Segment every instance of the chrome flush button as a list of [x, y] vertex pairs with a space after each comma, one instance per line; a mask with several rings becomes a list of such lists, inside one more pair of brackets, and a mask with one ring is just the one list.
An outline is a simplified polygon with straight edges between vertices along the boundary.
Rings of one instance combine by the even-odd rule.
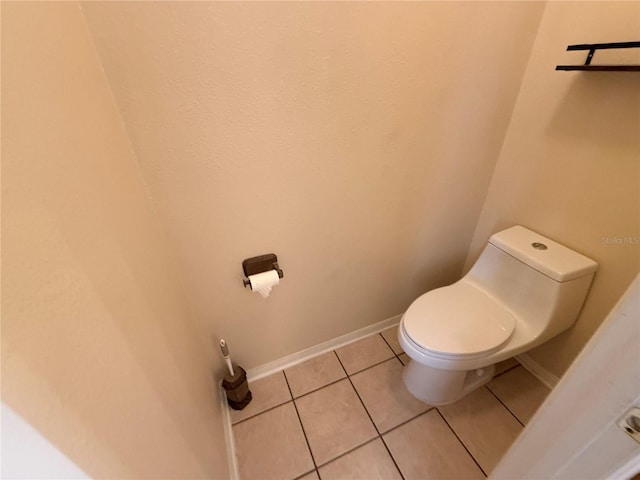
[[535, 242], [531, 244], [532, 247], [538, 250], [547, 250], [548, 248], [545, 244], [537, 242]]
[[618, 426], [630, 436], [637, 442], [640, 443], [640, 408], [636, 407], [632, 407], [629, 411], [627, 411], [623, 417], [619, 419]]

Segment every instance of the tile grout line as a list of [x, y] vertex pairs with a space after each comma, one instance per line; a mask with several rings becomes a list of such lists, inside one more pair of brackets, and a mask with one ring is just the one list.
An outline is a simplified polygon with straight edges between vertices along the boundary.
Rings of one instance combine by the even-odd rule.
[[[296, 397], [292, 397], [296, 400], [309, 395], [323, 389], [324, 388], [335, 384], [341, 381], [346, 379], [350, 376], [353, 376], [364, 372], [377, 366], [394, 359], [394, 357], [390, 357], [363, 369], [355, 372], [351, 374], [348, 374], [342, 365], [341, 365], [345, 375], [322, 386], [309, 391], [299, 395]], [[401, 361], [399, 362], [404, 366]]]
[[364, 446], [377, 440], [380, 437], [376, 436], [375, 437], [355, 446], [331, 459], [319, 465], [318, 464], [318, 469], [322, 468], [347, 455]]
[[521, 364], [517, 364], [499, 373], [494, 375], [492, 378], [492, 380], [501, 376], [517, 368], [522, 366]]
[[320, 479], [320, 476], [316, 462], [308, 440], [304, 426], [299, 414], [299, 412], [289, 384], [287, 377], [283, 370], [282, 372], [284, 377], [291, 396], [293, 405], [302, 430], [303, 435], [309, 451], [315, 471]]
[[488, 385], [483, 386], [490, 392], [506, 410], [510, 413], [523, 428], [527, 427], [506, 404], [499, 397]]
[[[343, 365], [343, 369], [348, 377], [350, 376], [354, 376], [361, 373], [380, 365], [393, 359], [398, 357], [394, 355], [378, 362], [371, 365], [360, 370], [358, 370], [350, 374], [346, 371], [345, 367]], [[399, 362], [403, 365], [404, 365], [401, 361]]]
[[292, 480], [299, 480], [314, 472], [315, 472], [318, 474], [318, 478], [319, 476], [318, 471], [314, 468], [298, 476], [293, 478]]
[[396, 353], [392, 346], [390, 344], [382, 334], [382, 332], [377, 333], [382, 337], [383, 340], [392, 351], [397, 359], [398, 359], [403, 366], [404, 366], [404, 364], [400, 358], [398, 353]]
[[[232, 422], [232, 426], [237, 425], [246, 421], [254, 418], [262, 414], [284, 405], [292, 401], [302, 398], [348, 378], [349, 375], [341, 364], [341, 366], [345, 374], [345, 376], [297, 396], [294, 396], [289, 384], [284, 370], [269, 375], [269, 377], [277, 374], [278, 373], [285, 375], [285, 379], [292, 399], [278, 404], [268, 408], [236, 422]], [[377, 363], [371, 365], [361, 370], [355, 372], [351, 375], [359, 374], [393, 359], [395, 357], [390, 357]], [[404, 366], [404, 365], [400, 359], [400, 363]], [[330, 351], [334, 353], [336, 351]]]
[[[282, 406], [291, 401], [298, 399], [316, 392], [324, 388], [332, 385], [341, 381], [345, 379], [349, 376], [353, 376], [362, 373], [366, 371], [382, 364], [392, 359], [394, 357], [390, 357], [390, 358], [377, 363], [371, 365], [361, 370], [355, 372], [350, 375], [346, 372], [345, 367], [341, 365], [345, 374], [345, 376], [319, 387], [304, 393], [296, 397], [294, 397], [292, 392], [290, 388], [289, 389], [292, 399], [278, 404], [261, 411], [250, 416], [242, 419], [236, 422], [232, 422], [232, 426], [237, 425], [255, 417], [263, 413], [266, 413], [278, 407]], [[492, 380], [501, 376], [521, 366], [520, 364], [513, 366], [506, 370], [494, 376]], [[387, 433], [402, 425], [411, 420], [407, 420], [383, 433]], [[400, 362], [404, 366], [406, 366], [399, 357], [396, 353], [395, 356]], [[284, 373], [284, 369], [279, 372], [275, 372], [269, 376], [275, 375], [278, 373]], [[422, 413], [416, 416], [411, 418], [417, 418], [417, 416], [422, 415]], [[508, 407], [504, 406], [509, 410]], [[426, 410], [428, 411], [432, 409]]]
[[[294, 396], [292, 391], [288, 383], [288, 379], [286, 378], [285, 369], [274, 373], [268, 376], [270, 377], [279, 373], [285, 374], [285, 379], [292, 399], [278, 404], [268, 408], [236, 422], [232, 422], [232, 426], [237, 425], [246, 421], [254, 418], [262, 414], [284, 405], [291, 401], [296, 400], [316, 392], [341, 381], [349, 377], [350, 376], [342, 364], [341, 365], [345, 376], [297, 396]], [[393, 356], [350, 374], [352, 375], [357, 375], [393, 359]], [[404, 366], [398, 355], [393, 354], [400, 362]], [[335, 350], [327, 353], [336, 353]]]
[[486, 479], [487, 475], [484, 469], [480, 465], [473, 455], [449, 423], [444, 416], [437, 407], [435, 410], [439, 415], [466, 451], [480, 470]]
[[253, 419], [258, 416], [265, 413], [269, 412], [277, 408], [285, 405], [288, 403], [293, 401], [293, 399], [291, 399], [268, 408], [250, 416], [242, 419], [234, 423], [232, 423], [232, 427], [240, 424], [246, 421]]
[[297, 400], [314, 393], [319, 391], [326, 387], [328, 387], [337, 383], [347, 378], [346, 375], [343, 377], [339, 377], [341, 378], [332, 381], [322, 386], [309, 391], [299, 395], [296, 397], [292, 397]]
[[[275, 405], [236, 422], [232, 422], [232, 426], [234, 426], [254, 418], [263, 413], [266, 413], [285, 404], [316, 392], [326, 387], [330, 386], [343, 380], [350, 376], [354, 376], [361, 373], [378, 366], [394, 358], [392, 357], [369, 366], [363, 369], [350, 374], [346, 372], [345, 368], [341, 365], [345, 374], [345, 376], [319, 387], [294, 397], [290, 387], [289, 389], [292, 399]], [[520, 363], [494, 376], [492, 379], [497, 378], [521, 366]], [[383, 433], [387, 433], [411, 420], [407, 420]], [[397, 354], [395, 356], [403, 366], [406, 366], [399, 357]], [[269, 375], [271, 376], [280, 373], [284, 374], [284, 370]], [[430, 410], [430, 409], [412, 418], [414, 419]]]
[[[401, 470], [382, 435], [374, 424], [374, 428], [378, 431], [378, 436], [389, 455], [400, 476], [402, 480], [406, 480]], [[367, 415], [371, 418], [368, 412], [365, 407], [364, 407], [366, 412], [367, 412]], [[356, 389], [356, 393], [358, 396], [359, 399], [360, 397]], [[364, 406], [364, 402], [363, 403], [361, 398], [360, 400]], [[354, 389], [355, 391], [355, 387], [354, 385]]]
[[385, 431], [382, 435], [385, 435], [395, 430], [428, 413], [432, 411], [437, 408], [435, 406], [431, 406], [428, 409], [408, 419], [403, 421], [397, 425]]
[[404, 476], [391, 452], [372, 418], [365, 405], [350, 377], [340, 359], [335, 349], [334, 352], [340, 364], [347, 375], [347, 378], [358, 398], [373, 426], [376, 432], [378, 437], [382, 442], [390, 457], [400, 476], [402, 480], [405, 480]]

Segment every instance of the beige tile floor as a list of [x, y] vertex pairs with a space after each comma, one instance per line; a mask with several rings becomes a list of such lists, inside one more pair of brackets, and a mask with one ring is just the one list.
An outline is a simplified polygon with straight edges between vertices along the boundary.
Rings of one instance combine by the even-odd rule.
[[400, 375], [409, 358], [400, 349], [394, 327], [249, 384], [254, 398], [244, 410], [231, 412], [239, 471], [242, 480], [329, 479], [429, 479], [484, 478], [491, 471], [549, 393], [547, 388], [514, 360], [498, 364], [494, 380], [454, 404], [436, 408], [415, 399], [406, 391]]

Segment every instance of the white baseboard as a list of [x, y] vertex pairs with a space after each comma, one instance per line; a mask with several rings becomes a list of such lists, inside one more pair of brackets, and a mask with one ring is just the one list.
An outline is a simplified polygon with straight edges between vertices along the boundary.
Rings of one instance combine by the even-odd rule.
[[515, 357], [521, 365], [544, 384], [551, 389], [552, 389], [556, 386], [560, 379], [554, 374], [540, 365], [539, 363], [534, 360], [527, 354], [523, 353]]
[[227, 457], [229, 473], [229, 480], [240, 480], [235, 449], [235, 442], [232, 427], [231, 417], [229, 412], [229, 408], [226, 401], [226, 394], [222, 386], [222, 382], [220, 382], [218, 388], [222, 414], [223, 432], [224, 430], [225, 441], [227, 452]]
[[254, 381], [280, 371], [317, 356], [361, 339], [362, 338], [379, 332], [395, 325], [399, 323], [402, 315], [397, 315], [390, 318], [349, 333], [287, 356], [248, 370], [247, 371], [247, 380]]

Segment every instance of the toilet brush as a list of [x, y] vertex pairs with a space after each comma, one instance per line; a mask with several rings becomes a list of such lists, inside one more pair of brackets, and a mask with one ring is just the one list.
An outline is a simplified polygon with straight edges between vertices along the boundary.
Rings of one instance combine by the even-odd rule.
[[221, 351], [226, 363], [229, 370], [229, 373], [232, 378], [234, 376], [234, 372], [232, 364], [229, 353], [229, 350], [224, 339], [221, 339], [220, 342]]
[[222, 355], [226, 362], [229, 373], [224, 378], [222, 384], [226, 394], [228, 405], [235, 410], [240, 410], [247, 406], [253, 397], [249, 388], [246, 376], [246, 372], [242, 367], [233, 364], [230, 358], [228, 347], [224, 339], [220, 339], [220, 346]]

